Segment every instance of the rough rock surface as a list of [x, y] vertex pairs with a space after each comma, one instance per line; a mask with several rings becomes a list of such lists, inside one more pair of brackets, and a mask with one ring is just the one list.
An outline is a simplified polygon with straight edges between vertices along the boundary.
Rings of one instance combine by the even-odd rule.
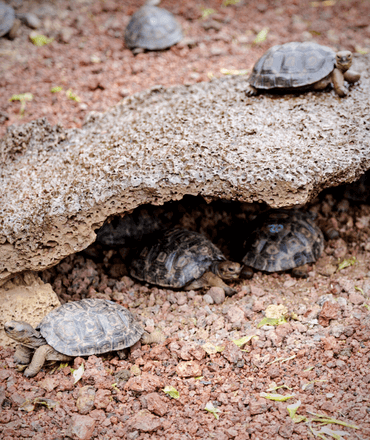
[[43, 119], [9, 130], [0, 143], [0, 153], [7, 165], [0, 170], [2, 192], [0, 214], [0, 280], [5, 280], [15, 273], [27, 270], [40, 270], [55, 264], [68, 255], [86, 248], [95, 238], [95, 231], [109, 215], [128, 211], [144, 203], [161, 204], [169, 200], [180, 200], [185, 194], [200, 195], [207, 199], [219, 198], [252, 202], [265, 202], [272, 207], [283, 207], [304, 204], [324, 188], [352, 181], [370, 167], [369, 131], [370, 93], [370, 56], [357, 58], [354, 68], [362, 72], [361, 83], [352, 88], [347, 98], [341, 100], [333, 93], [308, 93], [296, 95], [245, 97], [246, 77], [231, 77], [189, 86], [159, 87], [126, 98], [117, 106], [105, 114], [91, 114], [82, 130], [65, 130], [53, 128]]
[[3, 329], [5, 322], [12, 320], [23, 320], [35, 326], [41, 321], [44, 316], [56, 307], [60, 306], [60, 301], [50, 285], [42, 282], [40, 278], [36, 276], [30, 271], [16, 277], [11, 281], [6, 282], [0, 289], [0, 345], [5, 346], [14, 346], [18, 344], [8, 337], [5, 333]]

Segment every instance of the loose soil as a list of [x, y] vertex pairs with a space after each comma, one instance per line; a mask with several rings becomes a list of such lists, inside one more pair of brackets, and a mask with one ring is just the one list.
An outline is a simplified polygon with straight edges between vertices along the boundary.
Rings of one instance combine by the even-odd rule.
[[[310, 268], [308, 279], [294, 279], [289, 273], [271, 274], [256, 273], [252, 279], [232, 283], [239, 293], [219, 303], [218, 291], [176, 292], [143, 284], [129, 278], [126, 250], [94, 245], [82, 253], [71, 256], [56, 266], [40, 274], [44, 281], [50, 282], [62, 302], [89, 297], [111, 299], [129, 308], [149, 333], [160, 330], [168, 337], [163, 344], [148, 346], [138, 343], [129, 350], [127, 359], [121, 360], [114, 354], [75, 359], [73, 363], [44, 368], [35, 378], [28, 379], [15, 369], [12, 349], [0, 349], [0, 436], [4, 439], [146, 439], [162, 437], [168, 439], [309, 439], [321, 430], [327, 439], [334, 430], [343, 439], [370, 439], [370, 311], [370, 207], [367, 203], [346, 198], [351, 193], [333, 190], [320, 195], [308, 208], [317, 213], [318, 224], [337, 230], [340, 237], [326, 241], [324, 254]], [[30, 30], [23, 25], [15, 41], [0, 39], [1, 135], [7, 126], [46, 116], [52, 124], [60, 122], [65, 127], [79, 127], [90, 110], [105, 111], [124, 96], [157, 84], [168, 85], [205, 81], [226, 71], [250, 69], [261, 54], [272, 45], [292, 41], [311, 40], [337, 48], [364, 51], [370, 49], [370, 3], [366, 1], [286, 2], [243, 2], [223, 7], [221, 1], [187, 2], [163, 1], [162, 6], [175, 13], [184, 29], [186, 40], [167, 51], [132, 55], [123, 42], [124, 28], [137, 5], [134, 1], [9, 2], [23, 12], [34, 11], [43, 22], [39, 32], [55, 39], [50, 45], [35, 47], [29, 40]], [[235, 256], [234, 240], [261, 207], [235, 203], [205, 203], [196, 197], [164, 205], [163, 212], [172, 213], [177, 224], [205, 233], [231, 257]], [[283, 305], [287, 307], [286, 324], [258, 326], [270, 305]], [[20, 103], [7, 101], [13, 94], [33, 93], [33, 101], [27, 102], [24, 116], [20, 117]], [[347, 426], [331, 423], [320, 427], [317, 414], [344, 422]], [[287, 407], [300, 401], [297, 416], [305, 416], [303, 420], [290, 417]], [[84, 363], [83, 377], [75, 384], [71, 371]], [[258, 32], [269, 27], [266, 41], [253, 44]], [[162, 390], [173, 386], [180, 394], [177, 399]], [[239, 348], [234, 341], [246, 336], [255, 336]], [[283, 401], [270, 400], [262, 393], [278, 394]], [[67, 97], [67, 89], [80, 98], [79, 102]], [[218, 410], [215, 414], [204, 410], [207, 404]], [[62, 91], [51, 94], [51, 87], [62, 86]], [[217, 11], [203, 19], [210, 9]]]

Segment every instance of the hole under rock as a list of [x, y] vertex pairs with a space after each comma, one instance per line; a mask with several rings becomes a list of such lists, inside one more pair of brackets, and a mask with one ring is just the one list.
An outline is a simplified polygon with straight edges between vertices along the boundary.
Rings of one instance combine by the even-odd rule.
[[[259, 215], [268, 210], [268, 206], [264, 204], [253, 204], [222, 200], [218, 200], [208, 203], [200, 196], [186, 196], [180, 201], [170, 201], [161, 206], [142, 205], [129, 214], [124, 214], [109, 218], [97, 232], [97, 241], [83, 251], [69, 256], [55, 266], [39, 273], [42, 279], [51, 284], [62, 301], [77, 300], [87, 297], [103, 297], [118, 300], [123, 298], [116, 292], [128, 291], [136, 283], [142, 284], [137, 291], [145, 293], [149, 291], [148, 285], [136, 281], [130, 278], [129, 273], [130, 258], [137, 249], [150, 235], [167, 228], [176, 226], [202, 233], [221, 249], [227, 259], [240, 262], [244, 255], [243, 243], [251, 232], [250, 225]], [[349, 251], [362, 248], [370, 251], [370, 213], [369, 198], [370, 174], [366, 173], [360, 180], [352, 184], [326, 190], [310, 203], [300, 208], [304, 211], [310, 211], [316, 214], [316, 223], [326, 232], [332, 230], [336, 232], [334, 238], [344, 241]], [[326, 239], [330, 241], [330, 236], [326, 235]]]

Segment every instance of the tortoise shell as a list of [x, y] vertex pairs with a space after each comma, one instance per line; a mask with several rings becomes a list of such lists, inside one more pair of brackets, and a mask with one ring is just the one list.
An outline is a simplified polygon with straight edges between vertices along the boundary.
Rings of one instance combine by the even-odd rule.
[[315, 224], [310, 214], [298, 211], [280, 210], [275, 210], [263, 215], [256, 220], [256, 227], [245, 243], [245, 248], [247, 252], [242, 260], [245, 265], [259, 270], [268, 272], [283, 271], [295, 268], [303, 265], [307, 263], [312, 263], [316, 261], [322, 253], [324, 246], [324, 240], [322, 232], [319, 227]]
[[107, 221], [97, 232], [97, 241], [106, 246], [125, 246], [141, 240], [145, 235], [150, 234], [163, 228], [163, 223], [154, 210], [149, 207], [136, 210], [131, 214], [128, 214], [123, 217], [116, 216], [108, 223]]
[[83, 299], [83, 300], [66, 303], [50, 312], [37, 327], [49, 345], [59, 352], [71, 356], [85, 356], [119, 350], [132, 346], [140, 339], [144, 332], [133, 316], [126, 308], [109, 300], [97, 299]]
[[209, 268], [213, 262], [227, 260], [219, 249], [202, 234], [184, 229], [172, 229], [165, 232], [160, 239], [156, 238], [152, 243], [144, 247], [138, 255], [137, 258], [132, 261], [130, 273], [136, 279], [164, 287], [181, 288], [195, 280], [200, 278]]
[[130, 49], [141, 48], [151, 50], [159, 50], [168, 48], [180, 41], [183, 37], [181, 27], [171, 12], [164, 9], [149, 5], [145, 5], [136, 12], [133, 15], [125, 30], [125, 43]]
[[10, 6], [2, 2], [0, 2], [0, 37], [1, 37], [7, 34], [12, 28], [15, 18], [15, 13], [14, 9]]
[[254, 67], [249, 80], [249, 84], [258, 89], [291, 88], [303, 87], [308, 86], [324, 78], [332, 72], [335, 66], [336, 53], [331, 48], [311, 42], [292, 42], [281, 45], [273, 46], [258, 60]]

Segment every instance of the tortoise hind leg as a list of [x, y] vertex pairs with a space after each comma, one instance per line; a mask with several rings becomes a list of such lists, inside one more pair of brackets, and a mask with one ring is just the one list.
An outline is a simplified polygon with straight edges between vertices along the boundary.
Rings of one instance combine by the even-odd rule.
[[254, 87], [252, 85], [248, 84], [245, 90], [246, 95], [249, 96], [254, 96], [258, 95], [258, 90]]
[[312, 90], [318, 91], [323, 90], [329, 85], [331, 81], [330, 77], [326, 77], [318, 81], [312, 85]]
[[308, 266], [306, 263], [305, 265], [296, 267], [291, 270], [292, 277], [293, 276], [297, 278], [308, 278]]
[[230, 296], [234, 295], [237, 291], [229, 286], [218, 276], [211, 272], [205, 272], [202, 277], [192, 282], [185, 287], [184, 290], [194, 290], [205, 287], [220, 287], [224, 290], [226, 295]]

